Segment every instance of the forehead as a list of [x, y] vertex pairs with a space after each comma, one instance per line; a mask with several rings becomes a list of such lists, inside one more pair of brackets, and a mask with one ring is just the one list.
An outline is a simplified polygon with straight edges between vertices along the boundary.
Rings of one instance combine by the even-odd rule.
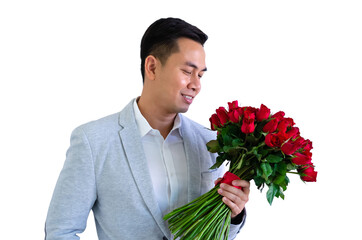
[[169, 60], [174, 61], [179, 61], [183, 63], [181, 64], [186, 64], [187, 62], [191, 62], [197, 65], [197, 67], [202, 69], [206, 68], [205, 63], [205, 52], [203, 46], [199, 43], [193, 40], [185, 38], [181, 38], [177, 40], [178, 47], [178, 51], [170, 55]]

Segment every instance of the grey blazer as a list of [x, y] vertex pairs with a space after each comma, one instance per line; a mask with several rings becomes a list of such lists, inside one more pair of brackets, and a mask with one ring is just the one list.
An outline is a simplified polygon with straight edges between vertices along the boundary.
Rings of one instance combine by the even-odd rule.
[[[45, 240], [67, 240], [80, 239], [77, 235], [85, 230], [87, 219], [91, 209], [94, 215], [99, 240], [143, 239], [154, 240], [161, 240], [164, 236], [171, 240], [171, 235], [164, 220], [154, 195], [151, 179], [144, 153], [138, 128], [135, 120], [132, 101], [120, 112], [80, 126], [74, 130], [71, 136], [70, 145], [66, 155], [66, 159], [55, 188], [49, 208], [45, 226]], [[209, 130], [181, 115], [182, 121], [181, 127], [188, 167], [188, 199], [191, 200], [206, 192], [213, 187], [213, 181], [223, 174], [222, 170], [209, 171], [209, 167], [215, 162], [215, 156], [207, 151], [205, 144], [210, 140], [215, 138], [215, 132]], [[231, 225], [230, 235], [229, 239], [233, 239], [243, 224]]]

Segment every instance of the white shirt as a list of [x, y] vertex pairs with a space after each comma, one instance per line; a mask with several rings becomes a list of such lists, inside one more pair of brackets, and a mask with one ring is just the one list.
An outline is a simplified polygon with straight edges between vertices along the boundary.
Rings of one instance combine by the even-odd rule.
[[135, 99], [134, 106], [135, 118], [139, 129], [143, 146], [145, 152], [146, 158], [152, 181], [155, 197], [162, 213], [164, 215], [174, 209], [187, 203], [188, 179], [186, 156], [184, 148], [183, 140], [180, 129], [181, 125], [181, 119], [178, 114], [175, 119], [173, 127], [165, 140], [158, 130], [152, 128], [141, 113]]

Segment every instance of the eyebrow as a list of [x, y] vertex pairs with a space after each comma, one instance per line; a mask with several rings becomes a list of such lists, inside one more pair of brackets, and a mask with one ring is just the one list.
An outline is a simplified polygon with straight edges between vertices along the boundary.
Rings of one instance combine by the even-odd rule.
[[[196, 69], [200, 69], [193, 63], [188, 61], [184, 64], [191, 67], [192, 67]], [[205, 68], [200, 71], [207, 71], [207, 70], [206, 66]]]

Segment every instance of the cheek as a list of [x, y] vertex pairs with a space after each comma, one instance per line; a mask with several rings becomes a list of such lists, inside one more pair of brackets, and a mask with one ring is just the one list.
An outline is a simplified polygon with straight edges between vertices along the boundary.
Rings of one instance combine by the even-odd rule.
[[190, 82], [190, 77], [182, 73], [182, 74], [179, 75], [177, 79], [177, 85], [181, 88], [187, 88], [187, 86]]
[[187, 87], [190, 81], [188, 77], [183, 73], [168, 72], [167, 76], [166, 74], [165, 74], [162, 80], [160, 88], [163, 89], [160, 91], [164, 94], [169, 94], [173, 95], [170, 97], [174, 98], [179, 96], [181, 91], [188, 88]]
[[171, 89], [173, 89], [173, 91], [180, 91], [187, 88], [188, 82], [189, 84], [189, 80], [188, 77], [184, 74], [182, 73], [180, 74], [175, 75], [171, 78], [170, 79], [169, 84], [171, 85], [170, 88]]

